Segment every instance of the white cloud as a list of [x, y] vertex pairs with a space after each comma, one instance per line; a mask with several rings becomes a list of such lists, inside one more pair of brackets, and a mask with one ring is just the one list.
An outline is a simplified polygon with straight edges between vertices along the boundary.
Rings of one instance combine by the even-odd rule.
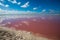
[[14, 4], [20, 5], [22, 3], [20, 2], [15, 1], [17, 0], [10, 1], [12, 0], [7, 0], [10, 2]]
[[0, 6], [4, 6], [4, 4], [0, 2]]
[[51, 9], [49, 11], [50, 13], [54, 13], [57, 12]]
[[43, 9], [42, 12], [45, 12], [47, 10]]
[[[6, 20], [18, 18], [27, 18], [36, 17], [34, 15], [30, 15], [30, 14], [34, 14], [36, 12], [28, 11], [30, 12], [26, 11], [22, 11], [10, 10], [6, 10], [0, 9], [0, 15], [3, 14], [9, 14], [7, 15], [3, 16], [5, 15], [0, 16], [0, 18], [4, 18], [4, 21], [6, 18]], [[17, 14], [15, 15], [12, 14]], [[1, 20], [0, 22], [2, 22]], [[22, 16], [22, 14], [23, 14], [23, 15]], [[25, 14], [25, 15], [24, 16], [24, 14]], [[27, 15], [26, 16], [26, 14], [27, 14]]]
[[17, 2], [16, 0], [14, 0], [10, 2], [14, 3], [18, 3]]
[[18, 2], [16, 0], [10, 1], [12, 0], [7, 0], [10, 2], [14, 4]]
[[12, 0], [7, 0], [10, 1]]
[[1, 1], [3, 2], [5, 0], [0, 0]]
[[20, 7], [25, 8], [29, 6], [29, 2], [26, 2], [25, 4]]
[[60, 14], [60, 11], [52, 10], [54, 9], [49, 9], [49, 14], [50, 14], [60, 15], [59, 12]]
[[0, 14], [26, 14], [31, 13], [29, 14], [34, 13], [36, 12], [28, 11], [23, 11], [11, 10], [6, 10], [0, 9]]
[[55, 13], [59, 13], [60, 12], [54, 11], [52, 11], [52, 10], [48, 12], [45, 10], [45, 9], [40, 12], [35, 12], [27, 10], [28, 11], [23, 11], [11, 10], [6, 10], [0, 9], [0, 14], [33, 14], [40, 13], [44, 14], [42, 13], [46, 14], [44, 13], [48, 14], [47, 13], [49, 14], [53, 13], [51, 14]]
[[34, 8], [32, 9], [35, 10], [38, 8], [36, 7]]
[[46, 13], [46, 9], [44, 9], [39, 13]]
[[0, 6], [7, 7], [8, 7], [10, 6], [6, 4], [5, 6], [4, 4], [0, 2]]
[[60, 12], [58, 11], [52, 10], [54, 9], [50, 9], [48, 10], [44, 9], [39, 13], [46, 15], [46, 14], [49, 15], [59, 15]]
[[19, 5], [22, 3], [20, 2], [16, 3]]
[[9, 5], [5, 5], [5, 7], [9, 7]]

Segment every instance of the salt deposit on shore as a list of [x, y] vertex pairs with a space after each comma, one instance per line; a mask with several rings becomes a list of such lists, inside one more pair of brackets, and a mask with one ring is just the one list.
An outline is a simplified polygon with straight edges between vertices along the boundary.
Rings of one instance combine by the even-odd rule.
[[50, 40], [50, 39], [42, 37], [35, 36], [35, 35], [30, 32], [18, 30], [19, 31], [12, 29], [11, 29], [4, 27], [0, 27], [0, 40]]

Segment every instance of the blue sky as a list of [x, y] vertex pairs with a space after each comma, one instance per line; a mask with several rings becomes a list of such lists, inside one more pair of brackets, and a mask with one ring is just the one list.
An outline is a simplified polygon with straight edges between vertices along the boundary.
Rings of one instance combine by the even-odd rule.
[[60, 7], [59, 3], [60, 5], [60, 0], [0, 0], [0, 9], [5, 10], [11, 10], [24, 11], [31, 11], [35, 12], [48, 11], [52, 10], [56, 11], [60, 11]]

